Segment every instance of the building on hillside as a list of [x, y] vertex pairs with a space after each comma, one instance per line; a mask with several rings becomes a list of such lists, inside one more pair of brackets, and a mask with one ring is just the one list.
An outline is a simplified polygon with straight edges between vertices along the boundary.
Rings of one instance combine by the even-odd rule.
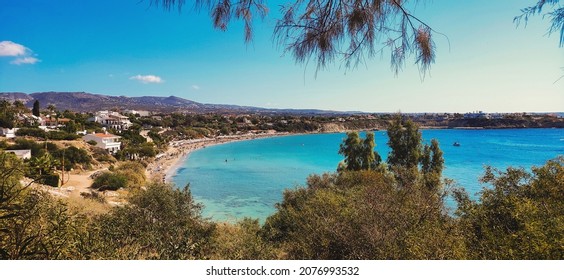
[[24, 125], [27, 126], [38, 126], [42, 125], [42, 118], [36, 116], [31, 114], [19, 114], [17, 117], [19, 123]]
[[127, 109], [122, 111], [123, 114], [128, 114], [139, 115], [141, 117], [147, 117], [151, 114], [150, 113], [149, 111], [141, 110], [133, 110]]
[[5, 150], [6, 153], [12, 153], [16, 155], [16, 157], [17, 157], [21, 159], [30, 159], [31, 157], [31, 150], [27, 149], [29, 150]]
[[40, 126], [44, 126], [47, 128], [58, 128], [64, 126], [66, 126], [71, 120], [67, 118], [58, 118], [50, 116], [47, 116], [42, 118]]
[[18, 129], [19, 128], [0, 128], [0, 136], [3, 136], [7, 138], [15, 138], [16, 136], [15, 134]]
[[468, 113], [464, 114], [464, 119], [489, 119], [491, 118], [489, 114], [482, 111], [475, 111], [477, 112]]
[[85, 141], [90, 141], [92, 140], [96, 142], [96, 147], [99, 147], [104, 149], [111, 153], [115, 153], [120, 150], [121, 144], [122, 143], [118, 140], [122, 137], [105, 132], [107, 133], [103, 133], [87, 134], [81, 138]]
[[91, 121], [98, 122], [103, 126], [107, 128], [111, 128], [119, 131], [126, 130], [133, 124], [129, 120], [129, 118], [120, 114], [116, 112], [109, 111], [99, 111], [91, 118], [88, 120]]

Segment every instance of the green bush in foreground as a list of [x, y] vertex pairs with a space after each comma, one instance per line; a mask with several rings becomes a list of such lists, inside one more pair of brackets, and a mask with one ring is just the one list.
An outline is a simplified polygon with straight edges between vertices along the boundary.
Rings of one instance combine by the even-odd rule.
[[459, 217], [458, 221], [465, 234], [465, 241], [470, 253], [469, 259], [564, 259], [564, 157], [560, 157], [554, 160], [548, 161], [543, 167], [532, 167], [532, 175], [523, 169], [509, 168], [504, 172], [488, 168], [482, 180], [485, 183], [491, 184], [491, 188], [486, 188], [482, 191], [479, 201], [470, 200], [468, 196], [464, 191], [460, 190], [454, 194], [459, 206], [456, 213]]
[[110, 213], [97, 217], [93, 222], [89, 231], [93, 233], [94, 242], [90, 242], [88, 249], [81, 258], [108, 259], [202, 259], [209, 258], [212, 252], [211, 238], [214, 234], [215, 225], [201, 218], [201, 206], [195, 203], [188, 188], [180, 190], [165, 184], [149, 184], [145, 190], [138, 190], [123, 207], [116, 207]]
[[464, 258], [465, 254], [462, 239], [456, 227], [456, 221], [446, 214], [442, 197], [430, 192], [420, 183], [408, 188], [398, 187], [393, 176], [375, 171], [356, 171], [330, 175], [309, 177], [307, 188], [285, 191], [283, 200], [277, 207], [277, 212], [266, 220], [263, 230], [264, 237], [287, 252], [287, 257], [291, 259], [453, 259]]

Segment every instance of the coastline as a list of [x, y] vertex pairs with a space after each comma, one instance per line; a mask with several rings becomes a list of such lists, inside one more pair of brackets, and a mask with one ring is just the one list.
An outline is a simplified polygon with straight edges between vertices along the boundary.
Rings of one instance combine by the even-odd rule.
[[189, 140], [172, 141], [165, 152], [157, 155], [154, 161], [149, 164], [146, 168], [146, 177], [150, 180], [171, 183], [178, 170], [188, 158], [191, 152], [211, 146], [241, 141], [254, 140], [254, 139], [275, 137], [293, 135], [298, 135], [300, 134], [289, 133], [270, 132], [268, 133], [257, 134], [251, 133], [242, 135], [222, 136], [211, 138], [205, 138]]
[[[155, 160], [146, 167], [146, 176], [148, 180], [171, 183], [178, 170], [188, 158], [191, 152], [210, 146], [240, 141], [254, 140], [254, 139], [275, 137], [301, 135], [308, 134], [343, 133], [348, 131], [325, 131], [309, 133], [295, 133], [270, 131], [266, 133], [249, 133], [240, 135], [220, 136], [212, 138], [206, 138], [174, 141], [170, 143], [166, 151], [156, 156]], [[454, 128], [442, 127], [423, 127], [420, 129], [433, 129], [472, 130], [488, 130], [485, 128], [470, 128], [458, 127]]]

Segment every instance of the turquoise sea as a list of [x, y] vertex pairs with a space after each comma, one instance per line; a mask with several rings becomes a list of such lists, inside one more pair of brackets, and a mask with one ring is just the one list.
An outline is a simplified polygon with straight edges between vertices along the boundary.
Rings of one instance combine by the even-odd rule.
[[[244, 141], [212, 146], [192, 152], [173, 178], [173, 182], [178, 186], [183, 186], [189, 183], [195, 200], [205, 205], [203, 215], [218, 221], [232, 221], [246, 217], [259, 218], [262, 222], [275, 210], [274, 205], [282, 199], [283, 189], [305, 185], [306, 178], [312, 173], [334, 172], [342, 158], [337, 152], [345, 134], [340, 133], [315, 134], [275, 137]], [[473, 130], [430, 129], [422, 131], [424, 141], [427, 143], [434, 138], [440, 142], [445, 158], [445, 176], [454, 180], [474, 196], [483, 187], [478, 181], [484, 170], [485, 164], [502, 169], [511, 166], [520, 166], [528, 168], [534, 165], [542, 165], [548, 160], [564, 154], [564, 129], [519, 129]], [[389, 149], [386, 144], [388, 139], [385, 131], [376, 131], [376, 149], [385, 161]], [[460, 142], [460, 147], [452, 146], [454, 142]]]

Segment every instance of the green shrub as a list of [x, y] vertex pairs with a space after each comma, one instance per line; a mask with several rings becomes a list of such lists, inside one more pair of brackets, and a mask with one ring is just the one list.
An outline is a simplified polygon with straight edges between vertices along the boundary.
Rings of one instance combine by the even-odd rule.
[[90, 255], [91, 258], [100, 259], [171, 259], [175, 260], [204, 259], [209, 257], [212, 249], [211, 238], [215, 231], [215, 226], [201, 217], [201, 205], [194, 202], [190, 192], [187, 188], [180, 190], [169, 185], [159, 184], [151, 184], [145, 189], [134, 192], [123, 207], [114, 207], [111, 212], [98, 218], [94, 227], [95, 233], [99, 239], [93, 251], [94, 256]]
[[112, 163], [116, 162], [116, 159], [106, 150], [102, 148], [97, 147], [93, 147], [92, 150], [92, 156], [96, 161], [101, 162], [107, 162]]
[[96, 178], [90, 188], [101, 190], [100, 191], [110, 190], [114, 191], [123, 188], [127, 187], [127, 177], [121, 174], [114, 173], [110, 172], [105, 172]]
[[83, 192], [80, 194], [83, 198], [88, 199], [92, 199], [90, 200], [96, 201], [100, 203], [106, 203], [107, 201], [105, 197], [101, 194], [100, 193], [95, 191], [90, 191], [92, 192]]
[[52, 152], [52, 154], [59, 162], [63, 163], [63, 156], [64, 158], [64, 166], [66, 170], [73, 168], [78, 165], [85, 167], [89, 166], [92, 161], [92, 159], [88, 152], [82, 149], [77, 148], [73, 146], [64, 149], [60, 149], [56, 151]]
[[7, 142], [8, 141], [3, 140], [1, 141], [0, 142], [0, 149], [5, 149], [9, 146]]
[[54, 187], [59, 187], [60, 185], [60, 179], [58, 174], [45, 174], [44, 176], [43, 174], [39, 180], [39, 183], [46, 185], [48, 185]]
[[16, 136], [30, 136], [40, 138], [45, 138], [46, 133], [45, 132], [45, 131], [39, 128], [21, 128], [15, 132]]
[[55, 140], [75, 140], [79, 138], [80, 138], [80, 136], [76, 134], [63, 131], [48, 131], [47, 134], [48, 139]]
[[123, 176], [127, 178], [127, 182], [126, 187], [140, 187], [146, 184], [145, 167], [141, 163], [132, 161], [123, 163], [116, 168], [114, 168], [114, 172]]

